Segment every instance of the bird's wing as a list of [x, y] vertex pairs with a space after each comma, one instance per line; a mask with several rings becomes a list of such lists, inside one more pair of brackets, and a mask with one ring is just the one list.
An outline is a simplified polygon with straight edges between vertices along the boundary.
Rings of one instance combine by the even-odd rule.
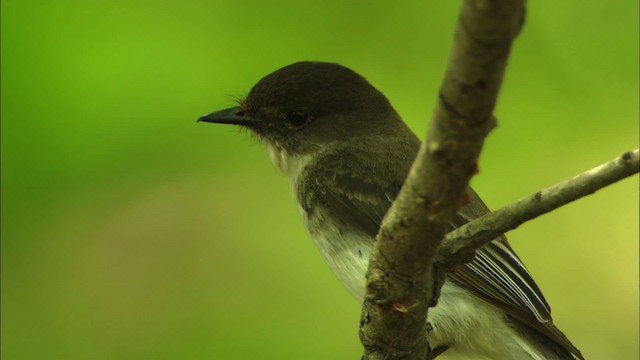
[[[506, 237], [502, 235], [476, 250], [476, 255], [473, 260], [449, 274], [450, 278], [457, 283], [465, 287], [478, 296], [500, 308], [515, 319], [544, 334], [580, 359], [583, 359], [581, 353], [551, 321], [551, 310], [542, 293], [522, 262], [508, 244]], [[486, 206], [473, 190], [469, 188], [470, 202], [461, 209], [455, 216], [453, 220], [453, 227], [459, 227], [472, 220], [489, 212]]]
[[[340, 219], [351, 227], [370, 237], [373, 241], [379, 229], [382, 219], [399, 192], [405, 178], [409, 171], [417, 145], [417, 139], [408, 139], [413, 141], [399, 142], [389, 146], [372, 147], [366, 150], [367, 155], [357, 154], [353, 151], [338, 151], [319, 157], [314, 164], [307, 166], [304, 178], [309, 180], [297, 187], [297, 196], [300, 204], [305, 208], [309, 208], [319, 205], [324, 207], [333, 214], [335, 219]], [[371, 158], [377, 159], [366, 166], [352, 166], [356, 163]], [[383, 177], [373, 175], [381, 173], [388, 175]]]
[[[450, 275], [452, 279], [480, 295], [488, 297], [491, 302], [498, 303], [520, 311], [524, 310], [532, 315], [541, 323], [545, 323], [551, 321], [550, 308], [540, 290], [521, 261], [509, 245], [505, 237], [500, 236], [476, 251], [476, 256], [472, 261]], [[469, 191], [470, 201], [454, 216], [452, 227], [459, 227], [472, 220], [489, 212], [486, 206], [471, 188]]]
[[[501, 236], [477, 250], [474, 260], [450, 274], [451, 280], [466, 288], [479, 297], [495, 305], [517, 320], [542, 333], [567, 350], [581, 358], [580, 352], [551, 322], [550, 308], [540, 290], [521, 261], [510, 247], [505, 237]], [[343, 156], [332, 159], [322, 166], [313, 167], [325, 173], [315, 178], [316, 193], [320, 192], [323, 196], [320, 200], [326, 208], [352, 227], [374, 239], [379, 229], [382, 219], [401, 188], [403, 181], [392, 181], [385, 183], [366, 182], [367, 177], [353, 172], [340, 172], [344, 164], [337, 166], [336, 162], [349, 161]], [[470, 188], [470, 202], [462, 208], [453, 221], [453, 227], [457, 227], [488, 212], [488, 208]], [[393, 179], [404, 179], [400, 176]]]

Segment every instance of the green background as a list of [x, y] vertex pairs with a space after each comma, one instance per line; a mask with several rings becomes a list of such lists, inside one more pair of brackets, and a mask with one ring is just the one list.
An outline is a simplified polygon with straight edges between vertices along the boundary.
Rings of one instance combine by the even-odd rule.
[[[4, 0], [2, 8], [2, 359], [359, 359], [361, 349], [357, 334], [360, 305], [349, 296], [325, 265], [303, 229], [287, 181], [272, 168], [262, 146], [235, 128], [194, 122], [201, 114], [231, 105], [233, 96], [244, 95], [260, 77], [288, 63], [308, 59], [338, 62], [357, 70], [383, 91], [414, 130], [423, 136], [450, 47], [459, 2], [441, 1], [353, 2], [245, 1], [62, 1]], [[493, 209], [594, 166], [638, 145], [638, 3], [634, 1], [587, 2], [546, 0], [529, 2], [526, 25], [514, 48], [498, 107], [499, 127], [489, 136], [473, 185]], [[555, 322], [590, 359], [633, 359], [638, 358], [638, 177], [633, 177], [511, 231], [509, 238], [552, 304]]]

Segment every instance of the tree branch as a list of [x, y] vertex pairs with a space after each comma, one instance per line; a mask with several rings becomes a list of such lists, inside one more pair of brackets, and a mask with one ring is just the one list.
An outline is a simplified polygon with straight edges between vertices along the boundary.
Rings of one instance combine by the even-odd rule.
[[427, 341], [427, 309], [435, 304], [445, 276], [444, 272], [436, 273], [433, 267], [437, 250], [460, 203], [471, 177], [476, 171], [478, 158], [485, 137], [496, 124], [492, 115], [503, 76], [512, 41], [520, 30], [524, 14], [524, 0], [465, 0], [461, 7], [452, 50], [436, 107], [429, 127], [428, 136], [422, 146], [402, 189], [382, 223], [371, 257], [367, 277], [367, 287], [361, 320], [360, 336], [365, 350], [364, 359], [426, 359], [430, 351]]
[[572, 178], [537, 192], [514, 203], [501, 208], [472, 221], [450, 232], [442, 243], [438, 256], [438, 262], [443, 264], [448, 268], [458, 264], [472, 260], [476, 248], [481, 246], [504, 233], [517, 227], [523, 223], [589, 194], [631, 175], [639, 172], [639, 149], [624, 153], [615, 159], [580, 174]]

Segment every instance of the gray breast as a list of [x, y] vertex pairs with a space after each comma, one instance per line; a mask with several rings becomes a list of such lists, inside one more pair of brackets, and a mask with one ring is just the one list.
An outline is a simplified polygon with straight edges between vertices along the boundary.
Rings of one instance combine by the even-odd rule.
[[328, 265], [354, 297], [361, 301], [364, 296], [365, 280], [372, 240], [367, 236], [349, 230], [339, 221], [328, 216], [328, 210], [319, 205], [312, 206], [298, 206], [308, 232]]

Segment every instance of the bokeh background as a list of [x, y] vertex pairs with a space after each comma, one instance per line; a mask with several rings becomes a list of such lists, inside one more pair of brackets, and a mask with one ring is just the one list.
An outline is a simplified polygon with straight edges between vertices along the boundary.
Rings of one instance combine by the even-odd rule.
[[[2, 359], [359, 359], [361, 349], [357, 335], [360, 304], [351, 298], [326, 267], [303, 228], [287, 181], [272, 168], [262, 146], [235, 128], [194, 122], [201, 114], [231, 105], [234, 96], [245, 94], [260, 77], [284, 65], [306, 59], [338, 62], [357, 70], [384, 92], [417, 134], [423, 136], [447, 57], [459, 2], [443, 1], [352, 2], [246, 1], [153, 1], [3, 0], [2, 5]], [[493, 209], [594, 166], [638, 145], [638, 3], [634, 1], [595, 2], [541, 0], [529, 3], [526, 25], [514, 48], [497, 111], [500, 126], [490, 135], [473, 185]], [[637, 175], [522, 226], [508, 235], [551, 303], [556, 323], [590, 359], [638, 359], [638, 180]]]

